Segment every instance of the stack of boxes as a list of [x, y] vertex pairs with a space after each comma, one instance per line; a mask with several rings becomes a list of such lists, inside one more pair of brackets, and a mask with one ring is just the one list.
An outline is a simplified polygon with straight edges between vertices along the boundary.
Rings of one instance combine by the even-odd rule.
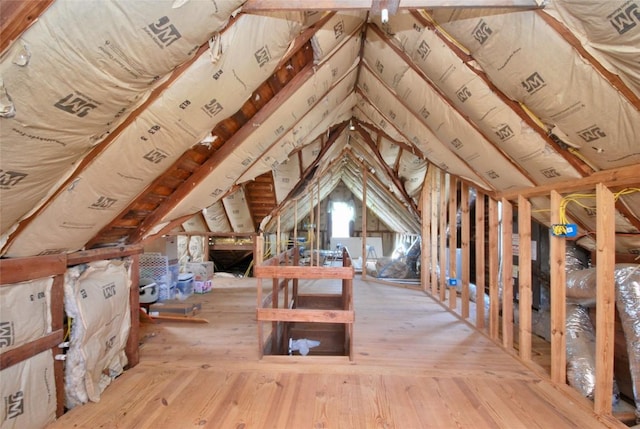
[[209, 292], [212, 290], [213, 277], [214, 273], [214, 265], [212, 261], [207, 261], [205, 262], [188, 262], [185, 266], [185, 271], [188, 272], [193, 273], [194, 279], [194, 285], [193, 292], [197, 294], [201, 294]]

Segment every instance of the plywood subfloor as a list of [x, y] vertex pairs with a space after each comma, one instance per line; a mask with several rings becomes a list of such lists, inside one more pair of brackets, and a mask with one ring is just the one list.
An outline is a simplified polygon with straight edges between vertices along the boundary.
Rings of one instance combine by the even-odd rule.
[[[262, 428], [363, 428], [474, 428], [581, 428], [626, 427], [614, 420], [598, 420], [585, 406], [589, 402], [571, 394], [568, 388], [556, 387], [472, 328], [420, 291], [354, 280], [356, 321], [354, 332], [355, 361], [309, 356], [287, 363], [258, 360], [255, 314], [255, 279], [216, 279], [213, 293], [189, 298], [202, 303], [200, 316], [209, 320], [209, 324], [165, 323], [143, 326], [140, 364], [115, 380], [104, 392], [100, 402], [86, 404], [67, 413], [49, 428], [194, 428], [239, 429]], [[309, 290], [337, 291], [337, 285], [316, 281], [303, 286]]]

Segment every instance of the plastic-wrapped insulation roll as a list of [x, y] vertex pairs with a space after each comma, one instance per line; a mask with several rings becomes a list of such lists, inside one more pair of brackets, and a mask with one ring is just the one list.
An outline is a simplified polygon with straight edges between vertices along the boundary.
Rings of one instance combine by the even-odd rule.
[[614, 273], [616, 284], [616, 303], [621, 321], [626, 340], [630, 367], [630, 371], [636, 408], [635, 412], [637, 421], [640, 422], [640, 264], [616, 264]]
[[[585, 397], [593, 400], [596, 380], [596, 341], [595, 330], [592, 323], [586, 308], [580, 305], [572, 304], [567, 304], [566, 315], [566, 338], [567, 360], [567, 379], [569, 384], [577, 390]], [[619, 401], [619, 390], [614, 380], [612, 400], [613, 405]]]

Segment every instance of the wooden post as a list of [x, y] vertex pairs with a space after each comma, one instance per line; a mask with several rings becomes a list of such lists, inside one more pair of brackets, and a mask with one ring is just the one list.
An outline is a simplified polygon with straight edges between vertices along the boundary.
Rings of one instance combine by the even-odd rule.
[[429, 281], [429, 270], [431, 238], [431, 195], [430, 191], [431, 187], [431, 178], [433, 170], [432, 166], [427, 166], [428, 170], [423, 183], [421, 198], [421, 243], [420, 272], [421, 284], [423, 291], [427, 292], [430, 288]]
[[457, 280], [457, 225], [457, 178], [453, 176], [450, 176], [449, 195], [449, 251], [449, 280]]
[[[51, 326], [52, 332], [64, 332], [64, 274], [58, 274], [53, 278], [53, 282], [51, 290]], [[56, 417], [60, 417], [64, 414], [65, 404], [65, 392], [64, 363], [60, 360], [55, 360], [55, 356], [61, 352], [57, 344], [51, 349], [54, 360], [54, 379], [56, 391]], [[135, 353], [131, 353], [131, 358], [138, 359], [134, 364], [128, 363], [131, 367], [139, 362], [138, 346], [136, 341]], [[129, 359], [129, 343], [133, 335], [138, 339], [137, 329], [134, 335], [130, 332], [125, 350]], [[136, 328], [139, 324], [139, 320], [138, 307], [135, 307], [135, 316]], [[139, 295], [137, 286], [135, 295]], [[134, 321], [132, 318], [131, 324], [133, 328]]]
[[615, 314], [615, 201], [612, 192], [602, 184], [597, 184], [596, 189], [597, 255], [597, 261], [596, 274], [597, 278], [596, 305], [596, 357], [596, 379], [594, 401], [594, 411], [601, 415], [612, 415], [612, 402], [611, 397], [613, 389], [614, 364]]
[[316, 226], [316, 241], [317, 261], [318, 267], [320, 264], [320, 251], [319, 253], [321, 241], [320, 236], [320, 225], [321, 221], [320, 210], [321, 203], [320, 198], [320, 182], [318, 179], [317, 186], [317, 202], [316, 211], [317, 215]]
[[502, 203], [502, 260], [503, 264], [502, 273], [502, 322], [503, 346], [509, 350], [513, 348], [513, 325], [514, 321], [513, 308], [513, 215], [511, 202], [503, 198]]
[[456, 298], [457, 296], [457, 290], [456, 286], [450, 286], [448, 287], [449, 295], [449, 308], [455, 311], [457, 306]]
[[446, 292], [447, 288], [446, 281], [446, 242], [447, 238], [446, 233], [447, 206], [446, 189], [449, 176], [447, 173], [441, 180], [440, 185], [440, 199], [439, 222], [439, 237], [440, 241], [439, 256], [440, 279], [439, 283], [440, 291], [440, 301], [444, 303], [446, 298]]
[[310, 256], [310, 260], [309, 265], [312, 266], [314, 265], [314, 235], [314, 194], [312, 190], [310, 192], [310, 203], [309, 226], [310, 230], [308, 230], [309, 242]]
[[525, 198], [521, 196], [518, 199], [518, 234], [519, 238], [518, 267], [519, 313], [519, 334], [518, 338], [519, 346], [519, 357], [525, 361], [531, 361], [532, 335], [531, 331], [532, 317], [531, 311], [532, 303], [532, 281], [531, 276], [532, 272], [531, 259], [531, 203]]
[[[262, 234], [255, 237], [254, 246], [254, 269], [263, 264], [263, 257], [264, 239]], [[264, 354], [263, 322], [257, 318], [258, 347], [259, 348], [258, 353], [259, 359], [262, 359]], [[262, 301], [263, 291], [262, 278], [258, 277], [257, 280], [257, 308], [256, 313], [262, 306]]]
[[461, 314], [462, 318], [467, 319], [469, 316], [469, 306], [470, 298], [469, 294], [470, 272], [470, 229], [469, 206], [469, 189], [467, 183], [461, 183], [461, 201], [460, 205], [461, 213], [461, 249], [462, 253], [461, 268], [461, 279], [462, 283], [461, 288]]
[[367, 242], [367, 193], [368, 177], [368, 173], [366, 169], [364, 169], [363, 174], [363, 188], [362, 211], [362, 236], [361, 234], [362, 241], [361, 245], [362, 257], [362, 271], [361, 278], [366, 279], [367, 249], [366, 240]]
[[[565, 237], [550, 236], [550, 278], [551, 344], [551, 380], [559, 384], [566, 384], [566, 339], [565, 335], [566, 313], [566, 273], [565, 269], [566, 247]], [[556, 191], [551, 191], [551, 214], [550, 219], [552, 224], [560, 224], [560, 205], [563, 197]]]
[[431, 219], [430, 223], [431, 227], [431, 231], [430, 235], [431, 241], [431, 263], [430, 267], [431, 275], [431, 290], [433, 297], [436, 297], [438, 293], [438, 277], [437, 273], [438, 259], [438, 193], [438, 182], [441, 177], [440, 170], [435, 168], [434, 174], [431, 178], [431, 182], [430, 186], [431, 192], [431, 214], [430, 212]]
[[489, 293], [490, 297], [489, 316], [489, 334], [492, 339], [497, 340], [499, 336], [499, 293], [498, 262], [499, 258], [498, 251], [498, 240], [499, 226], [497, 202], [493, 198], [489, 198]]
[[127, 367], [131, 368], [135, 366], [139, 363], [139, 343], [140, 309], [139, 296], [140, 294], [139, 283], [140, 285], [139, 276], [140, 267], [139, 269], [139, 254], [135, 254], [131, 256], [132, 264], [130, 268], [131, 278], [130, 294], [129, 298], [130, 304], [130, 322], [131, 324], [129, 334], [125, 348], [125, 352], [128, 362]]
[[485, 195], [477, 191], [475, 207], [475, 220], [476, 224], [475, 235], [476, 256], [475, 254], [476, 270], [476, 276], [475, 280], [476, 286], [476, 329], [483, 330], [485, 326], [485, 306], [484, 302], [485, 290], [485, 214]]

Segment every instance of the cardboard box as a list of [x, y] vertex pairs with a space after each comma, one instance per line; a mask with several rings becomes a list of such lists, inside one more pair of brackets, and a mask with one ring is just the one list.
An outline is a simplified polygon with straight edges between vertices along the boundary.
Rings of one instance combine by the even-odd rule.
[[209, 280], [205, 281], [195, 281], [194, 284], [194, 288], [193, 292], [197, 294], [203, 294], [211, 291], [212, 289], [212, 280]]
[[213, 279], [214, 271], [214, 266], [213, 261], [209, 261], [205, 262], [190, 262], [186, 263], [185, 268], [185, 272], [189, 272], [194, 274], [194, 280], [197, 282], [204, 282]]

